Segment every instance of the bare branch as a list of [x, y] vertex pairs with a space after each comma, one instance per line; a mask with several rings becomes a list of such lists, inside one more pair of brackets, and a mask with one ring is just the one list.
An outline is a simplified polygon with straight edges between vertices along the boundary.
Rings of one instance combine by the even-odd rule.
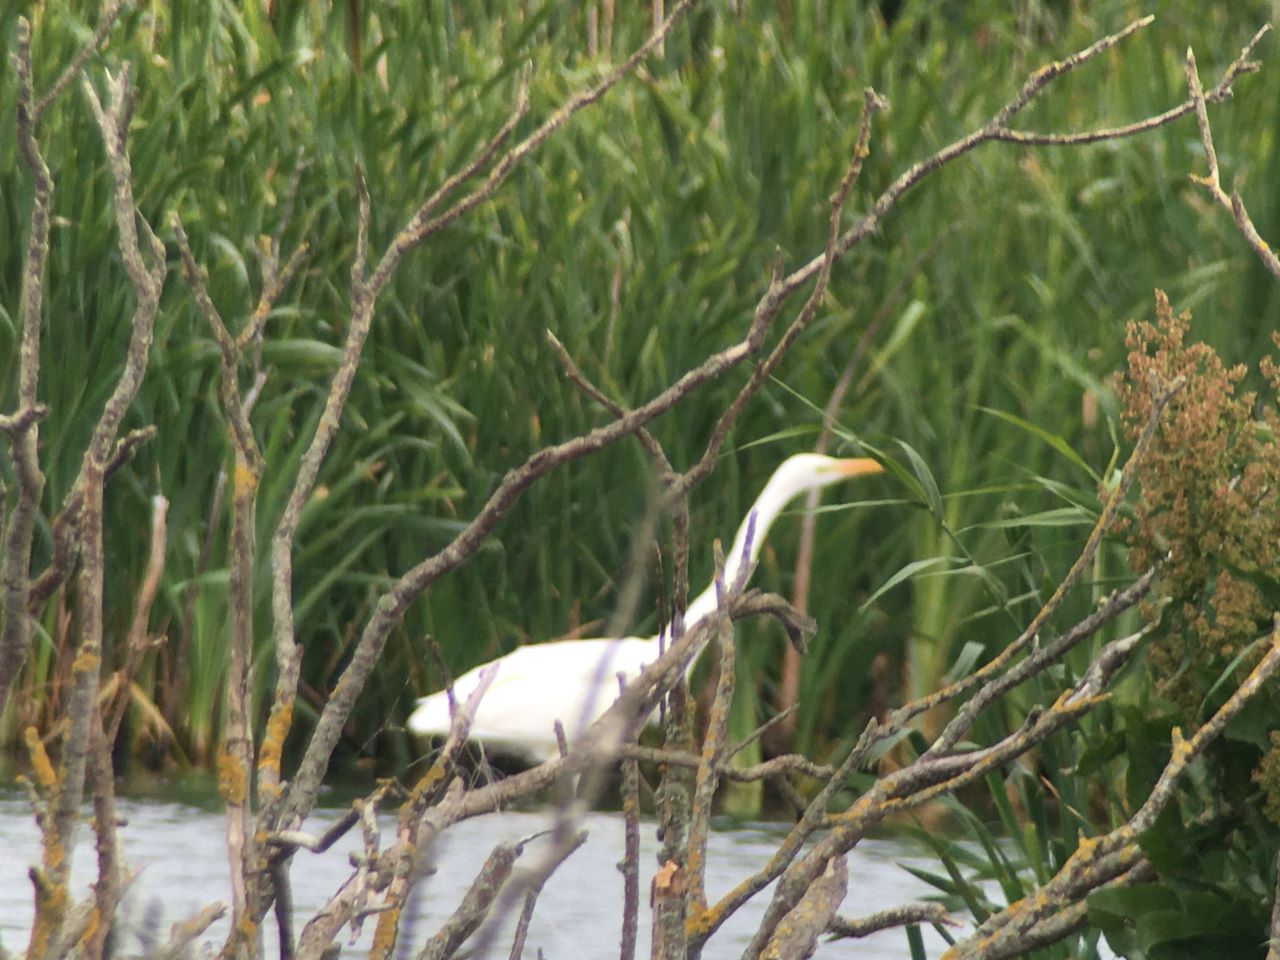
[[[1000, 653], [978, 670], [938, 691], [894, 712], [893, 723], [900, 723], [946, 702], [989, 680], [1007, 667], [1026, 646], [1033, 642], [1090, 565], [1104, 536], [1112, 526], [1154, 435], [1156, 427], [1170, 400], [1185, 384], [1180, 377], [1172, 383], [1160, 386], [1160, 393], [1153, 404], [1147, 422], [1078, 557], [1051, 595], [1021, 634]], [[929, 750], [935, 754], [951, 749], [968, 728], [958, 718]]]
[[161, 288], [166, 271], [164, 247], [138, 211], [133, 195], [131, 163], [126, 145], [127, 125], [131, 107], [130, 70], [126, 64], [116, 76], [106, 75], [111, 100], [105, 109], [87, 79], [82, 86], [100, 128], [113, 180], [113, 205], [117, 230], [117, 243], [137, 301], [124, 366], [116, 386], [104, 407], [91, 441], [88, 454], [104, 465], [110, 459], [123, 417], [138, 391], [147, 364]]
[[[372, 319], [374, 301], [405, 253], [431, 234], [471, 210], [494, 191], [513, 168], [577, 112], [597, 101], [653, 50], [693, 1], [681, 0], [655, 33], [599, 84], [571, 98], [540, 127], [496, 161], [485, 182], [434, 219], [414, 219], [398, 234], [368, 279], [356, 278], [352, 289], [353, 315], [339, 368], [334, 377], [316, 433], [304, 455], [295, 484], [272, 539], [273, 613], [279, 673], [276, 702], [287, 715], [296, 689], [296, 656], [291, 605], [292, 545], [303, 505], [309, 496], [339, 421]], [[687, 384], [636, 414], [623, 430], [613, 424], [536, 454], [521, 467], [509, 472], [481, 512], [443, 551], [404, 574], [380, 600], [357, 645], [351, 661], [330, 696], [278, 817], [277, 827], [298, 821], [309, 810], [341, 729], [389, 633], [409, 603], [438, 578], [468, 558], [524, 490], [540, 476], [559, 466], [628, 435], [676, 402], [691, 389], [744, 358], [743, 351], [726, 351], [727, 356], [708, 364], [706, 370], [686, 378]]]
[[[571, 802], [558, 816], [556, 824], [550, 832], [550, 841], [534, 863], [511, 876], [510, 881], [500, 890], [483, 926], [476, 935], [471, 951], [477, 956], [490, 955], [500, 925], [523, 895], [523, 903], [510, 956], [519, 957], [523, 949], [524, 938], [539, 894], [545, 883], [564, 861], [587, 840], [587, 831], [576, 831], [570, 826], [575, 817], [571, 808], [578, 805]], [[547, 833], [540, 833], [521, 841], [526, 843]]]
[[638, 761], [626, 757], [622, 763], [623, 788], [622, 793], [622, 813], [624, 825], [624, 854], [621, 866], [624, 878], [622, 927], [619, 960], [635, 960], [639, 915], [640, 814], [640, 773]]
[[[775, 929], [834, 855], [849, 851], [871, 826], [893, 811], [909, 809], [968, 784], [1040, 742], [1096, 705], [1111, 675], [1130, 656], [1142, 634], [1106, 645], [1075, 690], [1064, 693], [1050, 709], [1029, 715], [1024, 727], [994, 747], [957, 754], [951, 751], [979, 714], [997, 700], [998, 694], [1045, 667], [1139, 599], [1150, 586], [1150, 574], [1129, 590], [1117, 592], [1097, 613], [1009, 673], [1015, 655], [1035, 637], [1086, 566], [1116, 514], [1169, 400], [1182, 385], [1180, 380], [1162, 388], [1142, 433], [1082, 552], [1063, 581], [1022, 634], [999, 655], [968, 678], [894, 712], [886, 723], [871, 722], [837, 773], [814, 801], [769, 862], [757, 873], [735, 887], [696, 921], [699, 937], [705, 939], [749, 898], [774, 879], [783, 878], [747, 955], [757, 956]], [[917, 761], [881, 779], [848, 810], [828, 822], [836, 828], [799, 862], [793, 863], [803, 841], [819, 821], [831, 794], [876, 743], [901, 730], [927, 707], [945, 702], [980, 683], [987, 688], [969, 709], [962, 711]]]
[[[1280, 259], [1258, 232], [1239, 194], [1233, 191], [1229, 197], [1221, 186], [1218, 160], [1209, 123], [1206, 105], [1218, 88], [1206, 95], [1203, 91], [1193, 52], [1187, 49], [1185, 71], [1208, 167], [1207, 176], [1191, 175], [1192, 181], [1204, 187], [1214, 201], [1232, 213], [1233, 219], [1249, 246], [1273, 275], [1280, 279]], [[1265, 25], [1250, 39], [1233, 65], [1239, 64], [1240, 73], [1257, 69], [1258, 64], [1246, 61], [1253, 49], [1270, 30], [1270, 25]]]
[[830, 923], [827, 930], [832, 939], [851, 938], [861, 938], [882, 930], [898, 926], [926, 923], [945, 924], [959, 926], [958, 922], [951, 920], [945, 907], [939, 903], [920, 903], [887, 909], [868, 916], [851, 920], [838, 917]]
[[[1049, 64], [1032, 74], [1015, 97], [1003, 106], [983, 127], [943, 148], [931, 156], [913, 165], [896, 178], [877, 198], [859, 222], [841, 235], [837, 248], [838, 257], [873, 233], [902, 196], [932, 172], [987, 142], [1000, 141], [1032, 145], [1073, 145], [1135, 134], [1163, 126], [1191, 112], [1195, 106], [1190, 99], [1178, 107], [1144, 121], [1142, 127], [1135, 124], [1089, 135], [1075, 135], [1075, 140], [1043, 134], [1021, 134], [1006, 127], [1007, 122], [1041, 93], [1051, 81], [1095, 56], [1150, 23], [1152, 18], [1148, 17], [1139, 20], [1064, 60]], [[1214, 91], [1215, 100], [1230, 97], [1235, 80], [1257, 68], [1245, 60], [1251, 45], [1228, 68]], [[816, 257], [804, 266], [786, 277], [782, 285], [787, 294], [806, 283], [821, 269], [822, 257]]]
[[31, 550], [36, 511], [45, 485], [38, 458], [39, 418], [37, 395], [45, 268], [48, 256], [50, 214], [54, 185], [34, 132], [38, 114], [32, 78], [30, 22], [21, 16], [17, 22], [16, 50], [12, 59], [18, 82], [17, 135], [20, 156], [32, 175], [32, 203], [22, 275], [21, 300], [22, 335], [18, 353], [17, 411], [5, 420], [16, 429], [6, 430], [12, 449], [17, 495], [5, 522], [0, 570], [4, 599], [0, 635], [0, 709], [5, 705], [31, 645], [31, 623], [27, 612]]
[[571, 837], [568, 843], [559, 844], [548, 862], [532, 872], [530, 877], [521, 885], [525, 887], [525, 898], [509, 955], [509, 960], [521, 960], [527, 931], [540, 893], [545, 882], [559, 865], [581, 846], [589, 835], [583, 831]]
[[98, 25], [93, 35], [77, 52], [64, 68], [49, 89], [34, 106], [32, 113], [32, 123], [38, 122], [52, 103], [75, 79], [88, 61], [102, 45], [124, 6], [124, 0], [109, 0], [100, 12]]
[[23, 434], [30, 428], [47, 416], [48, 412], [47, 406], [43, 404], [36, 404], [21, 410], [12, 416], [6, 415], [0, 417], [0, 433], [3, 433], [11, 439], [15, 439]]
[[169, 940], [151, 955], [151, 960], [178, 960], [185, 955], [191, 944], [215, 922], [225, 915], [226, 905], [221, 903], [214, 903], [205, 907], [195, 915], [187, 920], [176, 923], [171, 928]]
[[[389, 279], [404, 255], [428, 237], [464, 216], [490, 196], [518, 164], [541, 145], [574, 115], [599, 100], [661, 45], [675, 24], [696, 0], [680, 0], [666, 17], [658, 23], [646, 41], [634, 50], [630, 56], [595, 85], [571, 97], [532, 133], [496, 161], [483, 183], [440, 215], [432, 217], [432, 211], [447, 190], [442, 186], [439, 194], [421, 208], [392, 242], [369, 279], [370, 294], [375, 297]], [[505, 127], [456, 178], [457, 184], [474, 175], [490, 158], [509, 131]], [[528, 104], [521, 94], [509, 125], [512, 129]], [[446, 181], [449, 190], [456, 186]]]
[[777, 926], [762, 955], [769, 958], [807, 958], [813, 955], [819, 937], [834, 923], [836, 911], [846, 895], [849, 877], [846, 855], [839, 855], [829, 861], [821, 876], [811, 884], [797, 905]]
[[108, 937], [114, 926], [117, 910], [123, 894], [124, 871], [117, 832], [114, 784], [115, 775], [111, 760], [111, 745], [104, 733], [101, 712], [95, 710], [92, 729], [93, 829], [96, 837], [97, 877], [93, 889], [93, 898], [97, 921], [85, 944], [85, 956], [91, 960], [100, 960], [105, 956]]
[[[749, 400], [778, 367], [793, 343], [809, 325], [826, 295], [832, 266], [840, 254], [840, 225], [846, 201], [868, 155], [871, 121], [875, 113], [887, 107], [887, 103], [871, 88], [864, 90], [864, 103], [859, 129], [848, 165], [840, 183], [830, 199], [827, 242], [819, 263], [815, 285], [797, 315], [779, 338], [767, 357], [753, 369], [751, 376], [718, 419], [698, 463], [681, 477], [675, 490], [683, 493], [699, 482], [709, 473], [733, 425]], [[776, 277], [755, 310], [751, 332], [760, 337], [782, 307], [785, 295], [772, 295], [785, 288], [786, 282]]]
[[[234, 339], [209, 295], [180, 218], [174, 212], [169, 218], [183, 266], [182, 275], [221, 352], [220, 400], [227, 419], [234, 460], [229, 541], [229, 620], [225, 720], [218, 760], [219, 791], [226, 805], [228, 849], [232, 865], [232, 932], [228, 945], [243, 937], [243, 931], [258, 921], [270, 898], [271, 878], [254, 869], [260, 864], [250, 793], [254, 763], [253, 731], [249, 719], [249, 672], [253, 648], [254, 577], [256, 522], [256, 494], [262, 478], [263, 462], [248, 415], [248, 407], [239, 385], [239, 368], [244, 347], [255, 338], [284, 282], [269, 267], [263, 290], [243, 340]], [[278, 763], [278, 752], [270, 746], [276, 727], [270, 722], [260, 761]], [[285, 272], [290, 274], [301, 262], [301, 249], [291, 258]], [[269, 789], [269, 778], [259, 778], [259, 790]]]
[[127, 707], [129, 687], [140, 666], [145, 653], [152, 648], [147, 629], [150, 612], [164, 571], [167, 525], [168, 499], [161, 495], [152, 498], [152, 525], [148, 562], [135, 601], [134, 615], [128, 632], [126, 665], [121, 672], [115, 700], [107, 712], [106, 739], [109, 745], [115, 742]]
[[[689, 821], [686, 867], [686, 905], [691, 910], [705, 910], [706, 900], [705, 888], [707, 853], [714, 796], [719, 784], [719, 771], [727, 755], [729, 714], [735, 685], [736, 657], [735, 639], [731, 619], [723, 614], [716, 617], [716, 638], [719, 648], [719, 672], [714, 697], [708, 715], [700, 759], [696, 772]], [[722, 598], [724, 594], [724, 559], [716, 543], [717, 584]]]
[[508, 878], [516, 860], [523, 851], [523, 844], [504, 842], [497, 845], [486, 860], [475, 880], [457, 909], [418, 955], [418, 960], [441, 960], [453, 956], [458, 946], [479, 928]]
[[1136, 840], [1151, 826], [1173, 796], [1176, 786], [1193, 762], [1280, 667], [1280, 615], [1278, 615], [1270, 637], [1270, 649], [1223, 705], [1188, 741], [1177, 727], [1172, 732], [1172, 755], [1144, 803], [1126, 823], [1101, 836], [1081, 839], [1076, 849], [1054, 877], [1031, 896], [1013, 904], [988, 919], [966, 940], [954, 948], [954, 960], [985, 957], [995, 944], [1019, 941], [1055, 914], [1079, 900], [1102, 881], [1135, 864], [1140, 854]]
[[[71, 571], [79, 545], [78, 539], [83, 497], [80, 488], [72, 487], [62, 508], [54, 518], [52, 525], [53, 555], [49, 565], [32, 583], [28, 596], [28, 612], [34, 617], [57, 588], [62, 585]], [[156, 429], [152, 424], [128, 432], [116, 442], [115, 449], [103, 472], [104, 480], [109, 479], [118, 469], [131, 460], [138, 448], [155, 437]]]

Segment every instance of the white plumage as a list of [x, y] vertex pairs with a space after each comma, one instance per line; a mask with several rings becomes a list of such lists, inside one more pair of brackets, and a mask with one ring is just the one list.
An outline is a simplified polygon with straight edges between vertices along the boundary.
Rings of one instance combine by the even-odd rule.
[[[570, 741], [610, 707], [618, 696], [618, 673], [630, 680], [660, 655], [660, 637], [566, 640], [524, 646], [460, 676], [453, 685], [457, 703], [464, 703], [480, 681], [482, 670], [496, 669], [496, 673], [475, 714], [468, 736], [490, 749], [537, 763], [560, 755], [553, 726], [559, 718]], [[880, 472], [882, 468], [873, 460], [859, 458], [839, 459], [817, 454], [798, 454], [787, 459], [775, 471], [740, 526], [725, 560], [724, 582], [733, 583], [744, 564], [754, 564], [769, 529], [787, 504], [802, 492], [826, 486], [847, 477]], [[451, 721], [447, 693], [443, 690], [419, 700], [406, 725], [416, 736], [447, 736]], [[717, 601], [714, 582], [688, 605], [685, 617], [686, 630], [716, 611]], [[754, 525], [749, 549], [746, 541]]]

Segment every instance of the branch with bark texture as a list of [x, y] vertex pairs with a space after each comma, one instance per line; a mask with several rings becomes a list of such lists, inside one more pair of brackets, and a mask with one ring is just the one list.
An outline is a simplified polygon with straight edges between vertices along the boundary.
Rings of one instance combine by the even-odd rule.
[[0, 709], [4, 708], [30, 649], [32, 635], [29, 606], [31, 548], [38, 507], [44, 487], [44, 477], [39, 464], [39, 423], [47, 410], [37, 399], [45, 279], [54, 184], [36, 134], [40, 120], [104, 41], [123, 5], [121, 0], [112, 0], [102, 9], [94, 35], [81, 47], [44, 94], [37, 98], [33, 79], [30, 20], [19, 16], [16, 31], [16, 48], [11, 58], [18, 83], [16, 134], [19, 153], [32, 178], [32, 202], [21, 281], [21, 338], [18, 354], [18, 383], [15, 413], [2, 417], [3, 430], [10, 444], [18, 493], [4, 520], [0, 562], [0, 585], [4, 600], [0, 618]]
[[[279, 230], [264, 253], [262, 292], [244, 327], [232, 334], [212, 302], [182, 223], [172, 220], [184, 279], [221, 353], [221, 400], [232, 454], [227, 725], [218, 773], [226, 802], [233, 879], [232, 930], [223, 954], [256, 958], [259, 925], [274, 904], [286, 956], [322, 957], [343, 928], [377, 916], [373, 956], [383, 960], [396, 951], [401, 915], [431, 842], [453, 824], [577, 780], [585, 797], [564, 801], [549, 841], [526, 874], [514, 870], [518, 846], [497, 849], [464, 900], [434, 935], [424, 956], [451, 956], [468, 940], [490, 943], [500, 918], [520, 906], [523, 931], [542, 885], [582, 840], [577, 823], [605, 768], [620, 757], [655, 757], [691, 785], [672, 820], [689, 834], [669, 837], [655, 897], [670, 907], [654, 941], [696, 954], [731, 914], [774, 879], [779, 883], [747, 956], [798, 955], [812, 950], [818, 935], [864, 929], [834, 916], [847, 876], [846, 855], [876, 823], [957, 790], [1020, 758], [1103, 703], [1118, 671], [1137, 654], [1141, 633], [1100, 643], [1083, 675], [1056, 679], [1057, 698], [1032, 709], [1020, 726], [986, 745], [970, 745], [976, 723], [1031, 677], [1049, 681], [1052, 669], [1146, 594], [1153, 573], [1147, 572], [1057, 638], [1046, 635], [1064, 597], [1078, 585], [1116, 514], [1148, 439], [1141, 439], [1076, 563], [1025, 630], [975, 674], [872, 725], [837, 764], [781, 758], [732, 774], [726, 720], [734, 673], [733, 617], [772, 613], [795, 635], [809, 626], [803, 615], [733, 584], [722, 584], [722, 610], [686, 631], [678, 628], [687, 580], [687, 495], [712, 469], [742, 410], [783, 361], [822, 307], [833, 270], [890, 215], [901, 196], [941, 167], [987, 141], [1030, 146], [1072, 146], [1142, 133], [1194, 112], [1200, 120], [1216, 203], [1223, 200], [1204, 105], [1228, 97], [1235, 80], [1257, 68], [1247, 58], [1261, 32], [1207, 93], [1189, 60], [1190, 100], [1172, 110], [1128, 125], [1082, 132], [1034, 133], [1013, 129], [1014, 118], [1059, 77], [1111, 49], [1150, 21], [1143, 20], [1035, 73], [984, 126], [904, 170], [848, 229], [845, 206], [870, 145], [872, 117], [884, 102], [868, 89], [848, 165], [831, 198], [823, 250], [791, 271], [779, 259], [737, 341], [710, 355], [632, 409], [588, 383], [561, 347], [566, 375], [604, 407], [609, 419], [594, 429], [536, 451], [509, 473], [451, 543], [399, 575], [377, 602], [292, 777], [286, 783], [282, 748], [293, 724], [301, 654], [294, 623], [292, 563], [301, 518], [336, 436], [381, 294], [411, 251], [494, 196], [511, 173], [578, 112], [591, 106], [662, 46], [693, 0], [676, 3], [630, 56], [554, 110], [523, 139], [514, 139], [528, 115], [528, 71], [521, 77], [508, 118], [411, 215], [379, 256], [369, 249], [373, 200], [361, 171], [356, 177], [359, 212], [350, 280], [351, 308], [342, 355], [270, 542], [272, 635], [277, 675], [270, 717], [256, 750], [247, 688], [252, 655], [255, 500], [265, 467], [250, 418], [251, 395], [263, 382], [257, 354], [269, 315], [303, 261], [304, 246], [283, 257]], [[403, 797], [390, 844], [384, 848], [376, 812], [394, 790], [383, 784], [339, 823], [342, 831], [360, 825], [363, 847], [351, 876], [293, 940], [287, 875], [293, 856], [314, 845], [300, 834], [350, 711], [406, 608], [451, 571], [469, 561], [526, 490], [555, 469], [631, 437], [644, 445], [665, 487], [662, 506], [675, 514], [675, 640], [562, 757], [498, 783], [467, 789], [456, 772], [459, 752], [484, 684], [457, 712], [445, 749]], [[82, 560], [76, 586], [82, 636], [59, 770], [35, 740], [31, 752], [47, 841], [45, 862], [32, 873], [40, 909], [31, 955], [40, 960], [76, 945], [81, 913], [67, 909], [65, 850], [75, 830], [87, 776], [96, 784], [99, 876], [92, 909], [109, 916], [123, 887], [111, 805], [110, 769], [98, 700], [102, 629], [103, 486], [112, 466], [131, 442], [118, 434], [144, 373], [165, 253], [133, 202], [127, 149], [127, 70], [112, 79], [107, 107], [86, 87], [107, 148], [120, 251], [138, 302], [122, 374], [95, 428], [74, 490], [53, 524], [54, 560], [33, 586], [29, 573], [31, 532], [42, 487], [36, 439], [45, 410], [36, 400], [41, 279], [47, 254], [50, 191], [34, 132], [39, 116], [92, 53], [87, 46], [39, 100], [31, 85], [29, 27], [19, 24], [19, 147], [36, 185], [24, 280], [23, 328], [17, 408], [0, 419], [13, 453], [19, 494], [6, 520], [0, 669], [29, 645], [28, 609]], [[1149, 871], [1135, 840], [1173, 793], [1188, 765], [1280, 663], [1280, 640], [1214, 719], [1187, 741], [1176, 740], [1173, 759], [1144, 810], [1124, 827], [1083, 845], [1044, 890], [1045, 902], [1014, 905], [991, 919], [988, 934], [1002, 942], [1051, 943], [1080, 924], [1082, 896], [1101, 885], [1137, 882]], [[798, 774], [818, 778], [821, 786], [768, 865], [710, 904], [704, 874], [713, 797], [720, 779]], [[647, 752], [634, 739], [658, 706], [679, 694], [689, 662], [714, 639], [721, 658], [720, 682], [702, 749]], [[705, 385], [748, 364], [745, 382], [709, 432], [691, 469], [677, 474], [647, 426]], [[860, 766], [928, 708], [960, 702], [953, 720], [927, 750], [841, 809], [833, 807]], [[104, 950], [106, 924], [81, 945], [91, 958]], [[923, 922], [937, 914], [916, 910], [872, 921]], [[149, 593], [142, 591], [135, 634], [144, 635]], [[629, 876], [628, 912], [637, 913], [638, 880]], [[238, 385], [246, 364], [257, 377], [248, 396]], [[1163, 385], [1152, 427], [1178, 384]], [[92, 44], [101, 42], [118, 5], [111, 6]], [[207, 918], [174, 933], [175, 945]]]
[[[255, 913], [285, 881], [269, 883], [263, 872], [265, 864], [257, 844], [249, 784], [253, 782], [255, 755], [250, 719], [248, 679], [253, 652], [253, 588], [255, 559], [256, 499], [265, 464], [248, 418], [252, 400], [242, 392], [239, 377], [247, 348], [259, 342], [272, 308], [303, 262], [308, 245], [300, 244], [281, 267], [279, 239], [288, 223], [282, 221], [264, 256], [261, 294], [245, 326], [233, 337], [209, 295], [205, 280], [177, 213], [169, 218], [181, 258], [183, 278], [220, 351], [220, 399], [229, 423], [228, 436], [233, 455], [229, 564], [230, 631], [226, 691], [226, 717], [218, 760], [219, 790], [226, 805], [229, 855], [237, 866], [232, 872], [232, 930], [240, 931], [240, 919]], [[284, 735], [274, 714], [257, 756], [259, 794], [278, 795], [279, 768]], [[266, 375], [258, 366], [258, 351], [254, 351], [255, 393]]]
[[[967, 680], [897, 709], [885, 722], [872, 721], [823, 789], [819, 791], [766, 865], [734, 887], [716, 903], [691, 914], [688, 921], [692, 943], [703, 944], [741, 906], [775, 880], [778, 888], [746, 955], [759, 957], [772, 940], [777, 926], [796, 909], [804, 895], [837, 857], [844, 856], [882, 820], [951, 793], [1023, 755], [1103, 702], [1110, 680], [1133, 654], [1142, 633], [1105, 644], [1081, 679], [1049, 705], [1030, 710], [1022, 727], [989, 748], [956, 750], [960, 738], [1013, 687], [1044, 672], [1079, 644], [1138, 602], [1148, 592], [1154, 572], [1148, 571], [1131, 586], [1113, 593], [1094, 613], [1058, 637], [1026, 653], [1032, 638], [1037, 638], [1087, 564], [1116, 517], [1120, 500], [1147, 449], [1156, 426], [1181, 381], [1160, 387], [1143, 432], [1082, 551], [1059, 586], [1021, 634]], [[826, 809], [856, 768], [868, 759], [874, 747], [899, 735], [923, 711], [973, 691], [972, 697], [930, 747], [913, 762], [881, 778], [845, 810], [828, 816]], [[803, 845], [821, 827], [829, 832], [803, 855]]]
[[[103, 500], [106, 471], [117, 450], [117, 433], [145, 375], [165, 268], [164, 249], [135, 205], [126, 136], [130, 111], [129, 68], [122, 68], [116, 75], [106, 74], [107, 102], [104, 106], [92, 84], [85, 80], [83, 90], [100, 131], [113, 188], [111, 195], [118, 249], [136, 300], [122, 370], [95, 424], [74, 485], [78, 502], [78, 550], [81, 565], [75, 586], [80, 640], [72, 668], [72, 690], [67, 709], [56, 778], [40, 777], [48, 796], [48, 815], [40, 821], [44, 839], [42, 865], [32, 874], [36, 889], [36, 916], [29, 955], [34, 960], [58, 960], [58, 944], [67, 942], [71, 851], [77, 832], [87, 779], [92, 779], [99, 874], [94, 889], [93, 912], [99, 919], [78, 946], [92, 960], [102, 956], [122, 890], [120, 855], [115, 830], [113, 774], [99, 700], [103, 646], [104, 561]], [[20, 44], [19, 58], [29, 72], [29, 38]], [[28, 597], [23, 594], [17, 614], [27, 617]]]
[[[1273, 275], [1280, 279], [1280, 259], [1258, 232], [1238, 192], [1233, 190], [1229, 196], [1221, 186], [1219, 164], [1208, 118], [1207, 103], [1215, 101], [1216, 87], [1207, 93], [1203, 91], [1193, 51], [1189, 48], [1186, 53], [1185, 70], [1189, 90], [1207, 163], [1207, 172], [1204, 176], [1192, 174], [1190, 179], [1204, 188], [1212, 200], [1232, 214], [1233, 220], [1249, 246]], [[1259, 29], [1243, 49], [1235, 62], [1240, 72], [1259, 69], [1259, 63], [1248, 60], [1257, 44], [1272, 30], [1269, 24]]]
[[1119, 873], [1114, 858], [1129, 857], [1119, 865], [1126, 871], [1137, 863], [1137, 842], [1171, 800], [1178, 785], [1194, 761], [1280, 668], [1280, 613], [1271, 633], [1269, 650], [1221, 707], [1187, 740], [1176, 726], [1172, 732], [1172, 753], [1146, 800], [1127, 822], [1101, 836], [1081, 839], [1076, 849], [1054, 877], [1031, 895], [1014, 903], [985, 921], [974, 934], [948, 951], [944, 960], [977, 960], [991, 956], [1007, 956], [999, 950], [1020, 942], [1029, 932]]
[[[693, 3], [683, 0], [635, 52], [597, 84], [569, 99], [532, 133], [492, 162], [488, 176], [472, 191], [443, 213], [434, 214], [444, 195], [444, 187], [423, 204], [392, 241], [373, 271], [367, 275], [369, 200], [362, 184], [356, 255], [352, 270], [352, 317], [340, 367], [334, 378], [315, 435], [303, 458], [293, 490], [272, 540], [273, 628], [279, 673], [273, 711], [288, 716], [296, 694], [299, 652], [294, 637], [292, 606], [292, 549], [302, 505], [307, 501], [337, 427], [372, 319], [375, 300], [406, 253], [492, 195], [519, 162], [525, 159], [575, 114], [599, 100], [656, 48]], [[543, 474], [635, 431], [631, 430], [598, 431], [537, 453], [521, 467], [509, 472], [480, 513], [444, 550], [400, 576], [379, 601], [321, 715], [299, 767], [278, 807], [273, 805], [268, 812], [268, 824], [275, 829], [300, 821], [310, 810], [343, 727], [389, 635], [410, 603], [435, 581], [471, 557], [522, 492]], [[502, 130], [463, 171], [477, 174], [501, 142]], [[505, 130], [513, 130], [528, 102], [522, 92]], [[678, 395], [669, 398], [664, 409], [674, 404]]]

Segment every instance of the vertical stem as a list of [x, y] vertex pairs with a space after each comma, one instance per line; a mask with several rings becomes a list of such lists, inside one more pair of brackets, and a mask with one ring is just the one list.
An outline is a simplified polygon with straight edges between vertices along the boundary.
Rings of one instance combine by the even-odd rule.
[[103, 482], [101, 466], [91, 455], [85, 458], [84, 485], [84, 509], [81, 524], [81, 557], [77, 596], [77, 609], [80, 632], [79, 650], [72, 667], [72, 692], [62, 757], [63, 779], [56, 819], [58, 834], [69, 847], [79, 815], [90, 735], [91, 720], [97, 688], [102, 650], [103, 538]]
[[612, 54], [615, 5], [615, 0], [602, 0], [601, 37], [600, 44], [603, 55], [608, 59]]
[[620, 960], [635, 960], [639, 909], [640, 813], [640, 776], [638, 760], [630, 758], [622, 761], [624, 840], [624, 856], [622, 864], [624, 879], [623, 923], [621, 934]]
[[250, 698], [248, 675], [252, 655], [253, 567], [256, 493], [260, 477], [259, 467], [251, 462], [245, 450], [236, 449], [232, 487], [230, 596], [230, 616], [227, 709], [223, 748], [219, 757], [219, 787], [227, 807], [228, 854], [232, 880], [233, 924], [237, 938], [236, 956], [255, 959], [261, 952], [255, 922], [240, 924], [257, 916], [250, 903], [249, 877], [253, 874], [257, 856], [252, 815], [250, 780], [253, 767], [253, 742], [249, 718]]
[[20, 313], [22, 319], [16, 420], [27, 414], [27, 422], [10, 436], [18, 492], [5, 522], [0, 571], [4, 600], [0, 634], [0, 709], [4, 706], [24, 662], [31, 642], [31, 624], [27, 608], [31, 547], [36, 511], [45, 481], [38, 464], [38, 418], [28, 415], [36, 408], [44, 273], [47, 258], [53, 182], [35, 136], [35, 101], [30, 58], [31, 26], [25, 18], [18, 18], [15, 63], [20, 92], [17, 108], [17, 135], [19, 151], [32, 176], [32, 206], [22, 278]]
[[687, 862], [688, 875], [686, 900], [690, 914], [697, 915], [706, 910], [705, 876], [707, 848], [715, 793], [719, 783], [719, 769], [726, 749], [729, 718], [736, 677], [736, 652], [732, 622], [727, 614], [721, 613], [717, 636], [720, 651], [719, 676], [713, 702], [709, 712], [699, 765], [696, 772], [689, 831]]
[[[84, 502], [81, 526], [81, 567], [77, 582], [77, 609], [81, 637], [78, 651], [72, 666], [72, 690], [67, 712], [51, 829], [46, 827], [43, 864], [46, 885], [52, 896], [38, 900], [38, 913], [48, 911], [52, 929], [58, 929], [66, 915], [72, 851], [78, 826], [96, 705], [101, 656], [103, 559], [102, 540], [102, 467], [92, 455], [86, 455], [82, 471]], [[46, 919], [37, 915], [37, 928], [43, 925]]]
[[[1280, 879], [1278, 880], [1271, 914], [1267, 954], [1265, 960], [1280, 960]], [[1277, 872], [1277, 876], [1280, 877], [1280, 853], [1277, 854], [1273, 862], [1273, 869]]]
[[87, 960], [99, 960], [107, 955], [107, 948], [121, 894], [121, 871], [115, 812], [114, 773], [111, 758], [111, 744], [105, 734], [101, 710], [94, 709], [92, 721], [92, 761], [94, 825], [98, 866], [98, 877], [94, 885], [94, 897], [98, 920], [86, 945], [85, 954]]

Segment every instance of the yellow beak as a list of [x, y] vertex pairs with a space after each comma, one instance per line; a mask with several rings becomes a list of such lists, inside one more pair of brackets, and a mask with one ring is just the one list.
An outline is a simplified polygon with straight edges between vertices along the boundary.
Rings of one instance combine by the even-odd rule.
[[885, 468], [877, 461], [869, 458], [848, 458], [835, 461], [834, 469], [842, 475], [850, 477], [883, 473]]

